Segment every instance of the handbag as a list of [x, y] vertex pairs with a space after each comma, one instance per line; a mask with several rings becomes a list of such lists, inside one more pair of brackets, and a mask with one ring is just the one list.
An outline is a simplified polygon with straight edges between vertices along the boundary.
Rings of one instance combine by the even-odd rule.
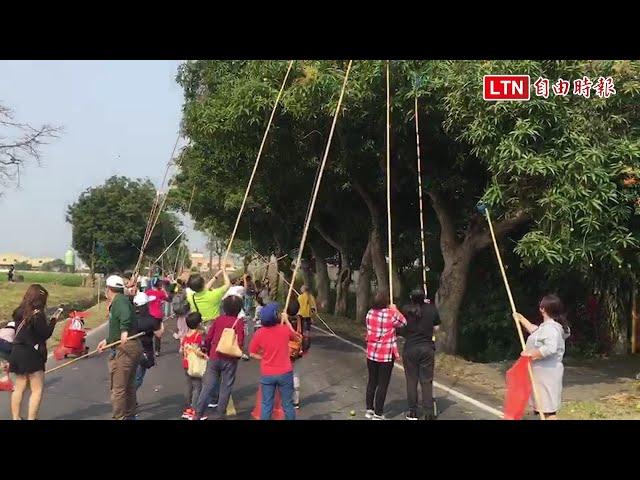
[[239, 319], [236, 320], [231, 328], [224, 328], [216, 349], [216, 352], [232, 357], [241, 358], [243, 354], [243, 350], [239, 347], [235, 327]]
[[147, 369], [152, 368], [155, 364], [155, 356], [153, 351], [145, 351], [143, 350], [142, 356], [140, 361], [140, 365], [144, 368]]
[[207, 359], [198, 354], [197, 348], [187, 347], [187, 352], [186, 356], [188, 365], [187, 373], [190, 377], [201, 378], [203, 377], [206, 369], [207, 363]]
[[300, 338], [293, 340], [289, 340], [288, 344], [289, 346], [290, 358], [294, 360], [301, 357], [303, 350], [301, 330], [301, 320], [299, 316], [297, 316], [296, 331]]

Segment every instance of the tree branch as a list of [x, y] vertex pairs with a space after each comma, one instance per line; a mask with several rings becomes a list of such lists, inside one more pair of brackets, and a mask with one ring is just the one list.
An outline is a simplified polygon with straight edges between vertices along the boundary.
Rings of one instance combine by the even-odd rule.
[[[522, 210], [515, 212], [513, 216], [504, 219], [496, 223], [494, 221], [494, 232], [497, 239], [503, 236], [520, 225], [525, 223], [531, 219], [530, 215]], [[489, 232], [488, 226], [481, 234], [468, 237], [473, 244], [473, 246], [476, 250], [480, 250], [488, 246], [492, 243], [490, 231]]]
[[342, 256], [344, 248], [322, 228], [318, 223], [314, 223], [313, 227], [328, 244], [333, 247], [341, 253]]
[[7, 131], [13, 139], [7, 140], [5, 135], [0, 135], [0, 183], [6, 185], [19, 176], [19, 168], [30, 160], [34, 160], [40, 166], [41, 154], [39, 148], [47, 143], [48, 139], [57, 138], [62, 128], [45, 125], [35, 128], [28, 124], [14, 122], [11, 110], [1, 105], [0, 106], [0, 133]]
[[354, 189], [360, 196], [366, 205], [369, 211], [371, 219], [372, 225], [376, 227], [380, 217], [380, 210], [371, 196], [364, 188], [359, 181], [356, 180], [351, 183]]

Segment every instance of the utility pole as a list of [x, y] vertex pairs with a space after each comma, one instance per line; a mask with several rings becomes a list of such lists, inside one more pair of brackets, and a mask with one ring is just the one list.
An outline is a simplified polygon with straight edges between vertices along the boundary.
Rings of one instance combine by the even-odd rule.
[[212, 275], [213, 273], [213, 264], [214, 244], [214, 239], [213, 234], [210, 233], [209, 236], [209, 246], [208, 244], [209, 250], [209, 270]]
[[91, 261], [91, 272], [92, 288], [95, 288], [96, 284], [95, 283], [95, 247], [96, 243], [94, 238], [92, 246]]

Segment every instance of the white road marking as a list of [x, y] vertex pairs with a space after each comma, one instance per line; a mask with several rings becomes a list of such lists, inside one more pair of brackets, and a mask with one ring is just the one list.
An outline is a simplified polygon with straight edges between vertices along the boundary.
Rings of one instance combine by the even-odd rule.
[[[504, 414], [500, 411], [484, 403], [470, 397], [449, 387], [445, 386], [434, 381], [433, 383], [434, 387], [438, 388], [459, 399], [475, 406], [480, 409], [492, 414], [502, 419]], [[329, 336], [334, 336], [343, 342], [348, 344], [361, 351], [366, 352], [365, 348], [338, 335], [334, 335], [320, 327], [313, 325], [313, 328], [320, 331]], [[404, 367], [396, 362], [394, 366], [404, 371]]]

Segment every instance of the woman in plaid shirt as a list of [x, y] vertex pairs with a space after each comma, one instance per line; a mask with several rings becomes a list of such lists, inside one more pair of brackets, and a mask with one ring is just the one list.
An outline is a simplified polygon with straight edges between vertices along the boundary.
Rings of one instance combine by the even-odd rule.
[[367, 366], [369, 375], [366, 393], [366, 418], [377, 420], [384, 420], [383, 409], [395, 359], [399, 357], [395, 329], [405, 326], [407, 322], [404, 316], [398, 310], [394, 304], [390, 304], [388, 292], [378, 291], [375, 296], [372, 307], [366, 315], [367, 337]]

